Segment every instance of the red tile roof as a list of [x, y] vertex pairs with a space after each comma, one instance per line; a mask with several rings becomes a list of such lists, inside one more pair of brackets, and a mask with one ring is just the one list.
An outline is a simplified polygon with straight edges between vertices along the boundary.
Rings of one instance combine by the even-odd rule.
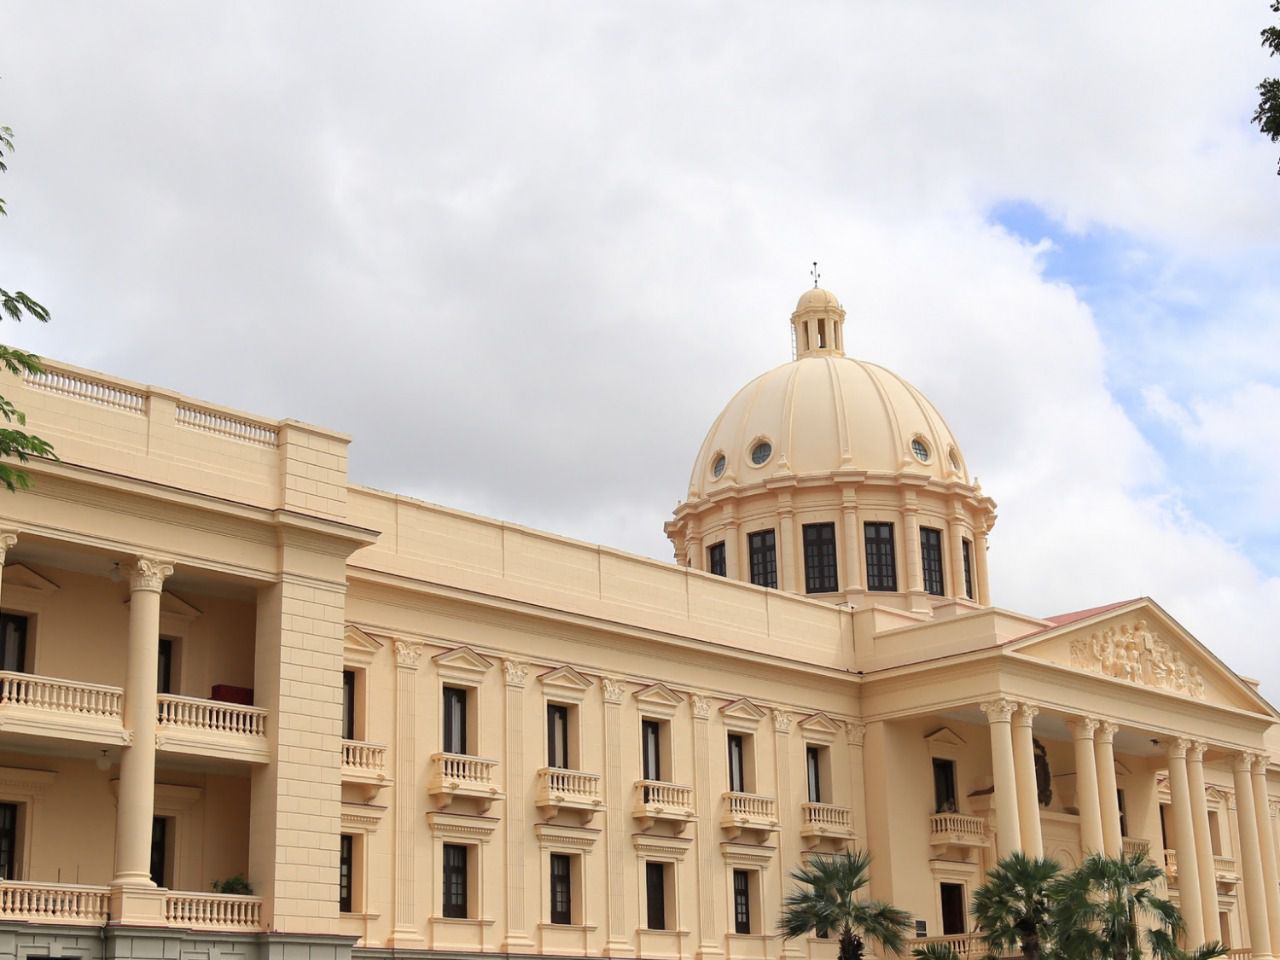
[[1137, 597], [1096, 607], [1051, 616], [1044, 618], [1056, 626], [1062, 626], [1082, 620], [1104, 612], [1131, 604], [1143, 598]]

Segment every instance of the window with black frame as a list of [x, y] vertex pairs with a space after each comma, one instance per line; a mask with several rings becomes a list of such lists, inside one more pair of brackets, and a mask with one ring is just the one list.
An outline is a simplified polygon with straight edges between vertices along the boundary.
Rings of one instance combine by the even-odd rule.
[[710, 545], [707, 549], [707, 568], [710, 573], [723, 577], [727, 575], [726, 554], [725, 543], [723, 541]]
[[445, 753], [463, 755], [468, 753], [467, 717], [468, 707], [467, 701], [468, 693], [466, 688], [445, 686], [443, 690], [443, 720], [442, 727], [443, 741], [442, 748]]
[[731, 733], [727, 736], [728, 756], [729, 790], [733, 792], [747, 792], [746, 759], [746, 745], [744, 735]]
[[803, 525], [803, 535], [806, 589], [806, 593], [829, 593], [838, 591], [837, 554], [835, 532], [835, 526], [832, 522]]
[[773, 529], [751, 532], [748, 539], [751, 582], [756, 585], [772, 588], [777, 588], [776, 537]]
[[733, 874], [733, 891], [734, 929], [736, 934], [750, 934], [752, 922], [750, 896], [750, 871], [734, 869]]
[[9, 672], [26, 672], [26, 652], [28, 632], [28, 617], [12, 614], [0, 614], [0, 669]]
[[569, 730], [570, 714], [568, 706], [561, 704], [547, 704], [548, 767], [566, 769], [570, 767], [569, 748]]
[[555, 924], [567, 925], [572, 923], [572, 859], [571, 855], [552, 853], [550, 857], [550, 923]]
[[0, 879], [10, 881], [18, 879], [17, 853], [18, 849], [17, 842], [18, 805], [11, 803], [0, 803]]
[[822, 748], [814, 745], [806, 745], [806, 760], [808, 795], [808, 802], [813, 803], [823, 803], [821, 770], [822, 760]]
[[161, 637], [159, 641], [157, 667], [157, 692], [161, 694], [173, 694], [173, 669], [175, 641], [168, 637]]
[[924, 590], [928, 593], [937, 596], [945, 596], [944, 583], [941, 530], [922, 526], [920, 530], [920, 544]]
[[666, 877], [669, 865], [662, 862], [648, 861], [645, 866], [646, 884], [646, 919], [647, 929], [656, 930], [667, 930], [665, 902], [666, 884]]
[[955, 762], [949, 759], [933, 758], [933, 772], [935, 792], [935, 813], [958, 812], [958, 801], [956, 787], [956, 781]]
[[356, 678], [355, 672], [350, 670], [343, 670], [343, 738], [347, 740], [355, 740]]
[[341, 834], [340, 839], [339, 905], [340, 912], [349, 913], [353, 911], [353, 894], [352, 883], [353, 879], [354, 837], [349, 834]]
[[963, 569], [965, 596], [971, 600], [975, 598], [973, 586], [972, 565], [972, 545], [971, 541], [967, 539], [962, 539], [962, 546]]
[[468, 894], [469, 850], [466, 845], [456, 844], [444, 844], [442, 848], [443, 854], [443, 892], [442, 915], [447, 918], [467, 918], [469, 914]]
[[864, 525], [867, 585], [869, 591], [897, 591], [896, 562], [893, 524], [886, 522], [869, 522]]

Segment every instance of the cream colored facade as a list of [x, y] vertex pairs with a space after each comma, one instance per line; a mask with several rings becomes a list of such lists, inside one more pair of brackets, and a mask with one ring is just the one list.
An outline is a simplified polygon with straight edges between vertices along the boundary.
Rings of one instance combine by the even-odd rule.
[[[942, 936], [996, 857], [1019, 848], [1076, 864], [1086, 851], [1146, 850], [1165, 861], [1192, 940], [1219, 939], [1263, 959], [1280, 952], [1276, 811], [1280, 801], [1276, 713], [1256, 692], [1147, 598], [1045, 620], [991, 607], [985, 550], [996, 515], [941, 417], [919, 391], [886, 370], [844, 356], [844, 311], [827, 292], [805, 294], [791, 319], [796, 358], [747, 386], [714, 423], [695, 463], [687, 499], [667, 526], [680, 563], [656, 562], [349, 483], [346, 436], [293, 421], [273, 421], [62, 364], [2, 388], [62, 459], [31, 463], [32, 490], [1, 498], [0, 863], [0, 956], [212, 958], [216, 954], [324, 960], [386, 951], [676, 958], [834, 958], [834, 942], [779, 939], [775, 926], [789, 871], [808, 853], [866, 847], [874, 854], [872, 892], [912, 912], [925, 936]], [[253, 895], [212, 894], [210, 884], [245, 874]]]

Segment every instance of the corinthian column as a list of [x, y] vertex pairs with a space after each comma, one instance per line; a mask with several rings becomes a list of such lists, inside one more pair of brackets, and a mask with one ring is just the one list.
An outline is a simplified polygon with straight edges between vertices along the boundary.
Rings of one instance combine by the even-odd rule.
[[1043, 843], [1039, 809], [1038, 788], [1035, 767], [1033, 719], [1040, 712], [1037, 707], [1024, 703], [1016, 712], [1012, 728], [1015, 772], [1022, 849], [1030, 857], [1043, 857]]
[[18, 531], [10, 529], [0, 529], [0, 577], [2, 577], [5, 558], [8, 550], [15, 546], [18, 538]]
[[[621, 707], [626, 688], [622, 681], [604, 676], [601, 683], [604, 701], [605, 796], [606, 808], [606, 839], [607, 863], [614, 865], [623, 864], [626, 820], [626, 797], [622, 774]], [[605, 953], [611, 957], [633, 955], [631, 936], [626, 924], [625, 870], [614, 868], [606, 872], [607, 923]]]
[[1263, 873], [1266, 886], [1270, 938], [1274, 949], [1280, 942], [1280, 876], [1277, 871], [1277, 859], [1274, 834], [1271, 823], [1270, 804], [1266, 782], [1267, 756], [1257, 756], [1252, 767], [1252, 777], [1255, 812], [1257, 818]]
[[1205, 942], [1205, 928], [1189, 784], [1187, 757], [1189, 742], [1184, 739], [1176, 739], [1169, 746], [1169, 777], [1174, 825], [1174, 839], [1178, 869], [1179, 902], [1186, 928], [1186, 943], [1193, 949]]
[[396, 640], [394, 645], [396, 661], [395, 734], [394, 742], [396, 777], [393, 793], [395, 834], [394, 866], [393, 927], [391, 941], [393, 947], [424, 943], [418, 920], [415, 916], [415, 833], [418, 796], [417, 792], [416, 713], [417, 698], [416, 683], [418, 666], [423, 650], [422, 644], [414, 641]]
[[1094, 745], [1094, 733], [1100, 722], [1093, 718], [1077, 718], [1067, 721], [1067, 726], [1072, 731], [1076, 771], [1076, 799], [1079, 810], [1082, 851], [1087, 854], [1104, 852], [1104, 839], [1097, 776], [1097, 766]]
[[[714, 816], [714, 803], [710, 780], [709, 730], [712, 705], [708, 698], [700, 694], [693, 694], [692, 699], [695, 803], [698, 817], [695, 828], [699, 861], [702, 865], [711, 863], [716, 852], [712, 824]], [[724, 955], [717, 936], [717, 915], [716, 901], [719, 884], [709, 870], [697, 870], [698, 894], [698, 935], [699, 943], [696, 954], [697, 960], [717, 960]]]
[[1115, 771], [1114, 748], [1114, 737], [1119, 728], [1113, 722], [1103, 721], [1097, 733], [1095, 744], [1096, 762], [1103, 841], [1103, 848], [1107, 856], [1116, 857], [1122, 854], [1122, 835], [1117, 781]]
[[1190, 742], [1187, 751], [1187, 763], [1188, 783], [1201, 898], [1205, 942], [1221, 940], [1221, 930], [1215, 865], [1210, 828], [1203, 765], [1205, 746], [1204, 742]]
[[524, 717], [524, 695], [528, 672], [528, 664], [514, 660], [505, 660], [503, 664], [506, 690], [505, 716], [506, 722], [505, 779], [507, 795], [504, 822], [506, 841], [506, 937], [502, 948], [508, 952], [525, 952], [535, 947], [525, 930], [525, 853], [528, 846], [525, 825], [525, 792], [526, 782], [523, 766], [525, 756]]
[[131, 737], [121, 756], [116, 825], [116, 848], [112, 919], [136, 922], [150, 920], [162, 905], [149, 895], [131, 896], [129, 888], [156, 889], [150, 875], [150, 856], [154, 811], [160, 599], [164, 580], [174, 572], [172, 562], [139, 556], [129, 567], [131, 593], [123, 724]]
[[997, 819], [997, 844], [998, 854], [1002, 859], [1017, 850], [1021, 844], [1021, 835], [1012, 738], [1010, 726], [1011, 717], [1018, 704], [1005, 698], [980, 704], [981, 709], [987, 716], [990, 730], [992, 763]]
[[1268, 896], [1261, 858], [1257, 812], [1255, 808], [1251, 769], [1256, 758], [1256, 754], [1244, 753], [1238, 756], [1234, 765], [1234, 779], [1238, 828], [1241, 846], [1241, 858], [1247, 919], [1253, 960], [1271, 957], [1270, 923], [1267, 906]]
[[[778, 812], [781, 817], [787, 817], [793, 807], [790, 782], [790, 736], [794, 718], [790, 713], [776, 709], [772, 711], [775, 733], [775, 758]], [[781, 830], [778, 841], [781, 862], [780, 879], [791, 869], [796, 857], [793, 839], [795, 832], [791, 830]], [[802, 955], [794, 940], [784, 940], [781, 953], [782, 957], [798, 957]]]

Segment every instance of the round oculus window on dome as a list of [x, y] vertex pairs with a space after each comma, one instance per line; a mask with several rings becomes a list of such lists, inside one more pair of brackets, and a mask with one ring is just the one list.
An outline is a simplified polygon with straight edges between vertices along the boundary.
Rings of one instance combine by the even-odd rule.
[[912, 439], [911, 444], [912, 451], [916, 458], [923, 463], [928, 463], [930, 459], [930, 452], [928, 447], [921, 438], [917, 437]]
[[711, 469], [712, 475], [714, 479], [719, 479], [724, 473], [726, 466], [726, 457], [722, 452], [714, 458]]
[[752, 463], [757, 466], [762, 465], [768, 461], [772, 453], [772, 447], [770, 442], [766, 440], [759, 440], [751, 449], [750, 455]]

